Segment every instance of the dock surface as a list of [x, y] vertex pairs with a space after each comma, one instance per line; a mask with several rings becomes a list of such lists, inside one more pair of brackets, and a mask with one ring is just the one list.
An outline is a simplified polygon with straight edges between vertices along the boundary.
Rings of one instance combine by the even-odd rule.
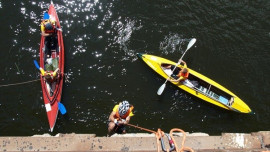
[[[153, 152], [157, 151], [157, 142], [156, 138], [154, 134], [145, 134], [139, 133], [120, 135], [114, 135], [111, 137], [98, 137], [94, 134], [73, 134], [58, 134], [55, 136], [51, 136], [47, 134], [21, 137], [0, 137], [0, 151], [15, 151], [13, 152], [22, 151], [27, 152], [38, 151], [47, 152], [56, 151], [61, 152], [72, 151], [76, 152], [95, 151], [99, 152], [106, 151], [124, 152], [133, 151], [138, 151]], [[197, 152], [227, 152], [231, 151], [240, 152], [244, 151], [253, 152], [257, 152], [270, 151], [270, 131], [259, 131], [261, 132], [248, 133], [250, 134], [242, 133], [224, 133], [219, 136], [210, 136], [204, 133], [197, 133], [187, 134], [185, 142], [185, 146], [190, 147]], [[179, 148], [181, 147], [182, 133], [174, 136]], [[166, 148], [169, 148], [168, 140], [164, 137]]]

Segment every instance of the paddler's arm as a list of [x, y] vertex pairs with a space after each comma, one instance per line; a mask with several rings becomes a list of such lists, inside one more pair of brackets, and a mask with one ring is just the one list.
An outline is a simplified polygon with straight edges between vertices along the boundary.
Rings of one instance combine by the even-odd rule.
[[130, 116], [129, 115], [123, 123], [124, 125], [128, 124], [130, 120]]
[[54, 78], [57, 74], [59, 70], [59, 68], [58, 68], [53, 72], [53, 76]]
[[177, 79], [170, 78], [169, 81], [174, 82], [181, 82], [179, 81], [184, 80], [184, 77], [181, 76]]
[[45, 37], [52, 35], [53, 34], [47, 33], [45, 33], [45, 29], [44, 25], [41, 25], [41, 35]]
[[186, 68], [187, 68], [187, 65], [185, 61], [181, 60], [180, 59], [178, 63], [181, 63], [179, 64], [183, 63], [183, 67]]
[[[115, 117], [116, 112], [112, 111], [109, 117], [109, 121], [111, 122], [115, 122], [114, 115]], [[117, 120], [116, 119], [116, 121], [117, 121]]]
[[177, 79], [173, 79], [175, 78], [170, 77], [169, 81], [174, 82], [179, 82], [184, 80], [186, 79], [182, 76], [181, 76]]
[[45, 74], [45, 73], [44, 69], [40, 67], [40, 71], [42, 76], [46, 75]]
[[42, 32], [41, 35], [45, 37], [52, 35], [53, 34], [49, 33]]
[[130, 116], [126, 117], [126, 119], [121, 119], [121, 121], [118, 121], [119, 126], [120, 125], [124, 125], [128, 124], [130, 120]]

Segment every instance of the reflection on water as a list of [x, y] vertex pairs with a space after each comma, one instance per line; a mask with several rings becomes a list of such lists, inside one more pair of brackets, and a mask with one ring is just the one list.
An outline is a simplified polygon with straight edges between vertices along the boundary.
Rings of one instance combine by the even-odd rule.
[[[266, 90], [270, 87], [268, 82], [269, 68], [269, 56], [269, 31], [267, 31], [269, 24], [266, 13], [269, 1], [234, 3], [218, 2], [202, 3], [198, 1], [181, 2], [177, 1], [157, 1], [153, 2], [80, 0], [54, 1], [63, 31], [65, 50], [65, 67], [66, 81], [64, 87], [62, 101], [69, 113], [65, 116], [59, 115], [54, 133], [60, 132], [67, 133], [73, 132], [80, 133], [95, 133], [99, 135], [106, 135], [106, 121], [114, 105], [123, 100], [129, 100], [135, 107], [135, 116], [131, 119], [132, 123], [151, 129], [163, 128], [165, 131], [177, 126], [189, 132], [199, 131], [218, 135], [222, 132], [248, 132], [268, 129], [270, 116], [268, 102], [270, 96]], [[0, 84], [4, 84], [37, 79], [39, 75], [33, 64], [33, 59], [39, 59], [40, 27], [41, 18], [49, 5], [48, 1], [27, 0], [23, 1], [0, 1], [0, 7], [1, 15], [0, 19], [4, 26], [0, 30], [5, 37], [1, 36], [0, 55], [4, 58], [0, 59], [0, 66], [3, 71], [0, 75]], [[176, 62], [186, 48], [189, 41], [193, 37], [197, 38], [197, 42], [190, 50], [184, 59], [191, 68], [216, 80], [234, 92], [249, 105], [256, 115], [241, 115], [226, 111], [197, 99], [168, 83], [163, 96], [157, 96], [156, 91], [165, 81], [150, 69], [135, 56], [140, 52], [158, 55]], [[28, 135], [48, 133], [48, 124], [40, 84], [40, 82], [31, 84], [4, 88], [0, 88], [0, 135]], [[140, 132], [134, 128], [130, 128], [130, 132]], [[24, 126], [19, 128], [15, 126]], [[256, 71], [251, 74], [252, 70]]]

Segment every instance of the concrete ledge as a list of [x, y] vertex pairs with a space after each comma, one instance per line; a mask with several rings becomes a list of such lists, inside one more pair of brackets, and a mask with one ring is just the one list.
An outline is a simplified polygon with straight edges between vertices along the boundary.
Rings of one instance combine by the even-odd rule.
[[[157, 142], [154, 134], [135, 134], [117, 135], [110, 137], [98, 137], [94, 134], [76, 134], [58, 134], [55, 136], [51, 136], [47, 134], [41, 135], [37, 135], [30, 137], [0, 137], [0, 151], [42, 151], [46, 152], [51, 151], [97, 151], [97, 152], [104, 151], [113, 151], [117, 152], [122, 151], [157, 151]], [[202, 133], [198, 133], [188, 134], [186, 139], [185, 146], [190, 147], [195, 151], [202, 152], [227, 152], [232, 151], [238, 152], [247, 151], [254, 152], [269, 151], [270, 139], [270, 131], [262, 131], [249, 134], [229, 133], [224, 133], [220, 136], [210, 136], [206, 134]], [[179, 147], [180, 147], [182, 140], [181, 134], [178, 134], [175, 139]], [[164, 136], [165, 143], [168, 149], [168, 141]]]

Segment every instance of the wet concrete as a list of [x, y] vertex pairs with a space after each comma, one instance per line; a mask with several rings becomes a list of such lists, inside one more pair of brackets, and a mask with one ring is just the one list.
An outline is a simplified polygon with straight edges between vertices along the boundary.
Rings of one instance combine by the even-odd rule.
[[[39, 135], [23, 137], [0, 137], [0, 151], [42, 151], [46, 152], [51, 151], [101, 151], [148, 151], [157, 151], [157, 142], [156, 138], [154, 134], [137, 134], [115, 135], [111, 137], [98, 137], [94, 134], [57, 134], [56, 136], [52, 136], [46, 134], [42, 135]], [[224, 133], [220, 136], [209, 136], [208, 134], [200, 133], [193, 133], [191, 134], [187, 133], [187, 137], [185, 141], [185, 146], [190, 147], [195, 151], [200, 152], [227, 152], [232, 151], [239, 152], [246, 151], [253, 152], [270, 151], [270, 131], [261, 131], [248, 134], [238, 133]], [[179, 148], [181, 144], [183, 138], [182, 134], [177, 134], [174, 136]], [[168, 149], [169, 148], [167, 139], [165, 143]]]

